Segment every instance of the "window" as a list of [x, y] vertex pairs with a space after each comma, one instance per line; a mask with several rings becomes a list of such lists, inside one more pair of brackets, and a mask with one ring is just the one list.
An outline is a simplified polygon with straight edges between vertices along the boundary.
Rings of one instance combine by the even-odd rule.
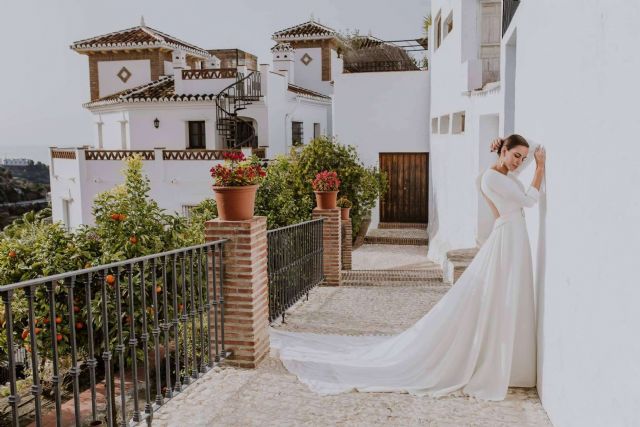
[[437, 117], [433, 117], [431, 121], [431, 130], [433, 134], [439, 133], [438, 132], [438, 119]]
[[458, 112], [453, 114], [452, 131], [453, 134], [460, 134], [464, 133], [465, 129], [465, 112]]
[[450, 120], [449, 115], [445, 115], [440, 117], [440, 134], [448, 134], [449, 132], [449, 122]]
[[205, 121], [188, 121], [188, 149], [203, 149], [206, 147], [205, 132]]
[[442, 26], [440, 13], [438, 13], [437, 17], [436, 17], [434, 29], [435, 34], [435, 41], [436, 39], [435, 47], [436, 49], [440, 47], [442, 39], [441, 37], [442, 31]]
[[303, 144], [303, 122], [299, 122], [293, 121], [292, 124], [292, 145], [294, 146], [298, 146]]
[[314, 123], [314, 139], [316, 139], [320, 137], [321, 135], [321, 128], [320, 123]]
[[443, 40], [447, 35], [453, 31], [453, 12], [451, 12], [445, 21]]

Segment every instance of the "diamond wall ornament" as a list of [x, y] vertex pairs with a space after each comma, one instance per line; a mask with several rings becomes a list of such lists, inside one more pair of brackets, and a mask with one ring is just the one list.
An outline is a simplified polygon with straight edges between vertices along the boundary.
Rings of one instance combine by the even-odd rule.
[[301, 57], [301, 61], [305, 66], [307, 65], [313, 60], [311, 56], [307, 53], [306, 53]]
[[117, 77], [124, 83], [126, 83], [128, 81], [132, 74], [126, 67], [122, 67], [118, 73], [117, 72]]

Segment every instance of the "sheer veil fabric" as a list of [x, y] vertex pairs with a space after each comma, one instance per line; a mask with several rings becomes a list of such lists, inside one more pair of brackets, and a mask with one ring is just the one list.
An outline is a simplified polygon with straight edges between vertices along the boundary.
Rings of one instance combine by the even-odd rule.
[[536, 386], [536, 325], [531, 250], [526, 227], [523, 208], [532, 206], [538, 201], [539, 193], [534, 187], [526, 188], [512, 172], [506, 176], [489, 168], [481, 177], [481, 191], [493, 202], [500, 214], [490, 235], [466, 270], [443, 298], [420, 320], [400, 334], [388, 336], [343, 336], [288, 332], [270, 328], [271, 352], [282, 360], [284, 366], [318, 394], [336, 394], [355, 390], [363, 392], [402, 392], [436, 397], [458, 392], [484, 400], [504, 400], [509, 386], [530, 387]]

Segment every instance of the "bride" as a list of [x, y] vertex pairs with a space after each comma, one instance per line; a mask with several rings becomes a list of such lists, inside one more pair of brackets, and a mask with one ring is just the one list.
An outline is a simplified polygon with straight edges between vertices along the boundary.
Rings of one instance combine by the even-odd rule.
[[271, 346], [286, 368], [318, 394], [334, 394], [355, 390], [363, 392], [406, 392], [417, 395], [441, 396], [457, 391], [484, 400], [504, 400], [509, 386], [532, 387], [536, 385], [536, 326], [531, 251], [522, 208], [532, 206], [537, 202], [545, 166], [545, 150], [541, 147], [535, 148], [536, 171], [530, 186], [526, 189], [516, 176], [529, 154], [529, 143], [518, 134], [493, 141], [492, 147], [498, 154], [498, 162], [481, 175], [481, 190], [496, 218], [492, 232], [464, 273], [439, 302], [422, 318], [402, 333], [389, 336], [342, 336], [287, 332], [270, 328]]

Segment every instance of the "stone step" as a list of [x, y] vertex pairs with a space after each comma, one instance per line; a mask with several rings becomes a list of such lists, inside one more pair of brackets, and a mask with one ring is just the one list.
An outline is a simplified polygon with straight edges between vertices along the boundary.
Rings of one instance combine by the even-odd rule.
[[374, 244], [397, 245], [428, 246], [428, 238], [424, 237], [407, 237], [383, 236], [367, 235], [364, 240], [364, 244]]
[[415, 229], [420, 229], [427, 230], [427, 223], [403, 223], [385, 222], [381, 222], [377, 225], [379, 229], [408, 229], [406, 228]]
[[424, 246], [428, 245], [428, 237], [426, 229], [411, 228], [393, 229], [382, 229], [378, 228], [369, 230], [365, 238], [365, 244], [405, 245]]
[[421, 270], [355, 270], [342, 272], [342, 286], [443, 286], [443, 278], [442, 271], [439, 267], [434, 265], [432, 268]]

